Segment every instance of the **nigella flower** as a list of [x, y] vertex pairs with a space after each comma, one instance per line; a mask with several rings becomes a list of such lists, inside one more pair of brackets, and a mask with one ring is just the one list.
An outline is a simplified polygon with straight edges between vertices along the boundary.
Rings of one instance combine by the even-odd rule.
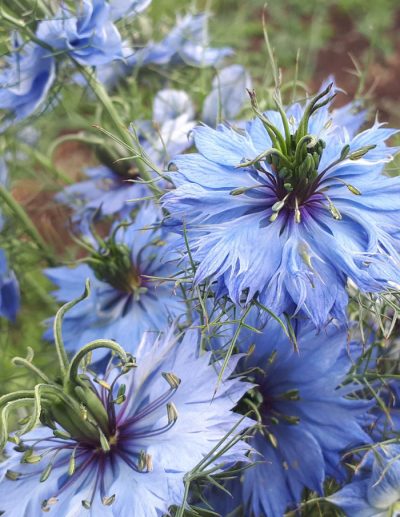
[[[18, 34], [13, 34], [13, 47], [11, 55], [6, 57], [6, 67], [1, 71], [0, 78], [0, 109], [6, 110], [13, 118], [13, 120], [18, 121], [27, 117], [36, 111], [39, 107], [43, 106], [48, 96], [49, 91], [55, 79], [55, 62], [49, 51], [32, 42], [26, 43], [20, 38]], [[8, 121], [1, 127], [7, 127]]]
[[113, 20], [118, 20], [125, 17], [131, 17], [135, 15], [139, 14], [148, 8], [153, 0], [109, 0], [110, 10], [110, 18]]
[[220, 48], [213, 48], [209, 46], [209, 40], [207, 28], [207, 15], [203, 13], [196, 15], [188, 15], [181, 19], [170, 33], [160, 43], [150, 43], [142, 49], [137, 51], [128, 61], [130, 65], [137, 65], [141, 66], [150, 64], [163, 65], [171, 65], [180, 63], [184, 63], [193, 66], [217, 66], [222, 62], [224, 58], [232, 54], [232, 50], [226, 47]]
[[78, 224], [81, 231], [85, 233], [89, 222], [97, 213], [97, 217], [103, 216], [105, 217], [117, 214], [126, 214], [130, 212], [134, 205], [128, 202], [129, 200], [140, 199], [149, 195], [150, 193], [145, 185], [129, 181], [132, 180], [138, 180], [137, 172], [134, 168], [124, 167], [114, 170], [105, 165], [97, 165], [99, 166], [89, 167], [84, 171], [88, 179], [73, 184], [66, 187], [60, 192], [56, 194], [55, 199], [60, 203], [68, 205], [73, 209], [72, 222]]
[[154, 99], [153, 106], [153, 114], [152, 121], [138, 121], [137, 128], [141, 145], [146, 154], [150, 157], [155, 164], [163, 168], [172, 157], [188, 149], [193, 144], [188, 135], [196, 124], [195, 119], [195, 112], [193, 104], [187, 93], [181, 90], [169, 89], [163, 89], [157, 93]]
[[246, 103], [247, 99], [246, 89], [250, 89], [252, 84], [251, 78], [245, 68], [240, 65], [233, 64], [218, 71], [212, 82], [212, 88], [210, 94], [206, 97], [203, 107], [201, 121], [212, 127], [216, 126], [218, 121], [232, 121], [240, 112]]
[[82, 65], [95, 66], [105, 64], [115, 59], [123, 59], [121, 37], [119, 31], [112, 22], [110, 16], [110, 5], [104, 0], [81, 0], [77, 5], [75, 10], [71, 10], [64, 2], [61, 8], [53, 19], [43, 21], [38, 25], [37, 35], [41, 40], [58, 51], [63, 51]]
[[355, 124], [346, 110], [343, 126], [339, 114], [328, 110], [330, 85], [304, 106], [296, 103], [285, 111], [277, 97], [278, 111], [260, 112], [254, 93], [251, 101], [258, 118], [249, 122], [243, 132], [221, 124], [216, 131], [206, 126], [197, 127], [193, 132], [198, 153], [178, 156], [173, 161], [178, 170], [170, 175], [177, 188], [164, 196], [164, 206], [171, 214], [170, 222], [181, 230], [184, 221], [192, 257], [198, 264], [196, 281], [218, 280], [222, 292], [226, 291], [235, 303], [248, 302], [256, 296], [274, 312], [294, 314], [301, 309], [319, 328], [332, 316], [343, 320], [347, 304], [346, 282], [350, 278], [362, 291], [379, 293], [400, 283], [397, 221], [400, 215], [400, 178], [387, 178], [382, 174], [385, 164], [391, 160], [396, 149], [385, 146], [385, 141], [397, 131], [384, 128], [377, 122], [367, 130], [354, 134], [361, 121], [357, 115]]
[[15, 321], [15, 320], [20, 308], [20, 293], [19, 284], [14, 272], [10, 270], [4, 250], [0, 248], [0, 317], [3, 317], [11, 321]]
[[[232, 486], [233, 500], [227, 499], [226, 503], [230, 506], [239, 497], [236, 491], [240, 491], [245, 515], [276, 517], [283, 516], [286, 510], [297, 506], [306, 487], [322, 495], [324, 480], [329, 476], [341, 481], [347, 474], [341, 463], [341, 455], [353, 447], [371, 441], [362, 428], [370, 421], [367, 412], [372, 403], [350, 396], [360, 387], [353, 385], [338, 388], [345, 380], [351, 366], [347, 352], [346, 330], [331, 324], [317, 335], [310, 321], [298, 320], [296, 329], [300, 351], [296, 352], [279, 324], [272, 319], [259, 334], [242, 329], [240, 349], [249, 353], [239, 364], [239, 371], [248, 372], [249, 378], [257, 387], [248, 394], [248, 407], [256, 408], [262, 428], [251, 438], [250, 443], [255, 452], [250, 459], [256, 463], [242, 473], [242, 487], [238, 482]], [[254, 327], [259, 326], [253, 313], [245, 322]]]
[[[148, 188], [143, 184], [139, 184], [139, 172], [134, 165], [125, 161], [115, 164], [111, 161], [110, 166], [102, 165], [86, 169], [87, 180], [68, 186], [55, 196], [56, 201], [70, 205], [74, 210], [73, 221], [83, 223], [95, 212], [103, 216], [130, 212], [134, 206], [129, 200], [140, 199], [150, 195]], [[163, 168], [171, 157], [182, 152], [192, 144], [187, 135], [195, 125], [195, 116], [193, 104], [185, 92], [171, 89], [165, 89], [158, 92], [154, 99], [152, 121], [140, 121], [136, 123], [140, 144], [145, 152], [157, 166]]]
[[[18, 444], [0, 466], [0, 509], [8, 517], [39, 516], [48, 511], [61, 516], [110, 516], [160, 517], [167, 513], [170, 505], [181, 503], [184, 490], [183, 477], [221, 441], [238, 435], [250, 421], [242, 421], [241, 416], [230, 410], [250, 386], [236, 378], [230, 381], [227, 377], [235, 366], [237, 360], [232, 360], [216, 397], [214, 393], [218, 375], [215, 366], [210, 363], [210, 354], [198, 355], [198, 341], [195, 333], [190, 332], [180, 340], [170, 330], [165, 336], [155, 339], [145, 338], [137, 349], [135, 361], [115, 342], [102, 339], [88, 344], [68, 364], [59, 331], [55, 334], [60, 366], [60, 382], [53, 382], [40, 370], [41, 383], [32, 390], [6, 395], [0, 399], [4, 422], [13, 406], [34, 405], [33, 417], [9, 439]], [[111, 363], [104, 379], [96, 378], [86, 369], [79, 368], [90, 352], [100, 346], [117, 354], [120, 364], [118, 368]], [[248, 445], [238, 441], [211, 465], [221, 469], [243, 458]], [[26, 359], [15, 358], [14, 362], [32, 366]], [[8, 436], [7, 427], [2, 432], [3, 445]], [[40, 417], [45, 427], [36, 427]], [[58, 314], [56, 329], [61, 323]]]
[[[144, 331], [159, 331], [164, 329], [171, 319], [175, 319], [185, 313], [185, 306], [179, 290], [175, 290], [174, 280], [168, 280], [176, 273], [176, 264], [168, 255], [165, 250], [172, 238], [159, 228], [160, 212], [154, 205], [150, 204], [141, 208], [132, 224], [128, 226], [117, 226], [107, 240], [91, 251], [86, 264], [80, 264], [75, 267], [64, 266], [46, 269], [46, 275], [60, 288], [54, 293], [58, 301], [65, 301], [78, 295], [87, 278], [92, 282], [92, 294], [90, 298], [70, 311], [64, 321], [64, 337], [68, 350], [75, 350], [87, 342], [102, 337], [116, 340], [134, 354]], [[45, 336], [51, 338], [50, 331]]]
[[341, 508], [347, 517], [397, 517], [400, 513], [400, 445], [392, 443], [377, 445], [367, 452], [357, 474], [352, 482], [346, 485], [336, 493], [327, 499]]

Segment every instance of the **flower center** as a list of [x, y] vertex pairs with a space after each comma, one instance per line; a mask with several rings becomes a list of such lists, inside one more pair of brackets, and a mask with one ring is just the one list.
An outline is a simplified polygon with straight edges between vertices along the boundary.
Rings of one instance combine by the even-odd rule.
[[[328, 209], [334, 219], [342, 219], [341, 214], [326, 193], [328, 187], [322, 184], [326, 173], [333, 167], [346, 159], [357, 160], [362, 157], [376, 145], [366, 146], [352, 152], [349, 145], [345, 145], [341, 151], [339, 158], [331, 163], [324, 170], [319, 171], [320, 162], [326, 145], [325, 141], [310, 134], [309, 129], [310, 118], [321, 108], [330, 103], [336, 94], [330, 95], [333, 84], [330, 84], [325, 90], [318, 94], [305, 106], [303, 114], [294, 133], [290, 131], [290, 126], [295, 123], [290, 123], [283, 108], [280, 96], [276, 93], [275, 102], [282, 121], [283, 132], [270, 122], [266, 114], [260, 112], [254, 91], [250, 93], [253, 110], [262, 123], [270, 138], [272, 146], [252, 160], [244, 160], [236, 167], [255, 168], [258, 174], [262, 176], [267, 176], [269, 185], [275, 193], [276, 200], [272, 207], [271, 222], [275, 221], [283, 207], [287, 211], [293, 213], [295, 222], [300, 224], [302, 215], [300, 208], [310, 201], [314, 194], [319, 194], [314, 200]], [[357, 188], [344, 182], [339, 178], [333, 178], [343, 184], [355, 195], [362, 194]], [[232, 196], [243, 194], [248, 190], [256, 187], [240, 188], [231, 191]], [[325, 125], [326, 129], [332, 121], [328, 120]]]

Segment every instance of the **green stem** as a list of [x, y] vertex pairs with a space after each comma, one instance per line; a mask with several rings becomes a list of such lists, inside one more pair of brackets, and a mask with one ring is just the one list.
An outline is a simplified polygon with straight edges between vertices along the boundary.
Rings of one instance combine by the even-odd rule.
[[122, 347], [115, 342], [111, 340], [105, 339], [99, 339], [89, 343], [79, 350], [76, 354], [72, 359], [70, 364], [68, 368], [67, 377], [66, 377], [68, 381], [73, 381], [78, 384], [80, 384], [78, 377], [79, 366], [83, 358], [90, 352], [97, 349], [102, 348], [106, 348], [116, 353], [121, 359], [124, 364], [128, 362], [128, 357], [126, 353]]
[[65, 184], [72, 184], [73, 180], [56, 167], [52, 161], [46, 155], [24, 143], [20, 142], [19, 147], [22, 151], [28, 154], [34, 158], [37, 162], [51, 172], [56, 180], [61, 180]]
[[[115, 107], [105, 88], [87, 68], [74, 61], [75, 66], [85, 78], [96, 96], [107, 112], [119, 137], [128, 147], [132, 147], [132, 141], [129, 132], [125, 127], [121, 120]], [[149, 187], [157, 198], [164, 192], [152, 183], [152, 177], [148, 171], [143, 166], [139, 159], [135, 162], [140, 172], [140, 175], [144, 180], [149, 182]]]
[[[71, 59], [79, 71], [86, 79], [98, 99], [106, 110], [119, 136], [124, 143], [130, 147], [132, 142], [128, 131], [124, 126], [105, 88], [88, 69], [80, 64], [72, 58]], [[54, 49], [45, 42], [39, 39], [32, 30], [28, 28], [26, 24], [22, 21], [17, 19], [4, 11], [1, 7], [0, 12], [1, 18], [27, 34], [31, 40], [52, 52], [54, 55]], [[158, 199], [164, 192], [151, 182], [152, 178], [149, 172], [143, 166], [139, 159], [136, 164], [140, 172], [141, 177], [146, 181], [150, 182], [149, 187]]]
[[25, 231], [31, 238], [42, 252], [44, 256], [50, 265], [54, 265], [56, 262], [53, 254], [41, 236], [25, 211], [22, 207], [7, 190], [4, 186], [0, 185], [0, 199], [4, 201], [9, 207], [25, 229]]

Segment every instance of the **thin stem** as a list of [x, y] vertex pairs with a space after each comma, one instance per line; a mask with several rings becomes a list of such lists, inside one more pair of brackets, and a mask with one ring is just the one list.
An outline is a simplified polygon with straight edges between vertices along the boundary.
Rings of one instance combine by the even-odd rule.
[[[124, 126], [112, 101], [102, 83], [98, 81], [93, 73], [92, 73], [85, 67], [73, 60], [76, 67], [85, 78], [95, 94], [107, 112], [121, 140], [130, 148], [132, 143], [129, 131]], [[140, 176], [146, 181], [150, 182], [149, 187], [158, 198], [164, 192], [155, 185], [151, 183], [152, 178], [149, 172], [143, 166], [139, 159], [135, 162], [140, 172]]]
[[79, 383], [78, 375], [78, 371], [80, 363], [85, 356], [91, 351], [101, 348], [105, 348], [109, 349], [113, 351], [120, 357], [124, 364], [128, 363], [129, 358], [123, 348], [114, 341], [106, 339], [98, 339], [87, 344], [80, 350], [77, 353], [73, 358], [69, 366], [68, 371], [67, 380], [73, 380]]
[[34, 373], [46, 383], [49, 384], [51, 383], [50, 379], [38, 368], [29, 361], [27, 359], [20, 357], [14, 357], [12, 360], [12, 364], [16, 366], [22, 366], [28, 369]]
[[63, 376], [65, 375], [69, 366], [68, 356], [65, 350], [64, 343], [62, 335], [62, 323], [65, 313], [72, 308], [81, 301], [87, 298], [90, 294], [90, 285], [87, 279], [84, 291], [81, 296], [63, 305], [57, 312], [54, 320], [54, 324], [53, 328], [54, 332], [54, 339], [58, 357], [59, 361], [60, 369]]
[[56, 180], [60, 180], [66, 184], [72, 184], [73, 180], [56, 167], [52, 161], [45, 155], [36, 149], [22, 142], [18, 144], [21, 150], [26, 153], [33, 157], [38, 163], [44, 167], [53, 174]]

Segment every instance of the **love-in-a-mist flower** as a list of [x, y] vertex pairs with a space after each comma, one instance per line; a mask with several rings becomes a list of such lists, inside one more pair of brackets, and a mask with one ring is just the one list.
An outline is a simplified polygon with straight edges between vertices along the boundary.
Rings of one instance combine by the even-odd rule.
[[[86, 264], [80, 264], [75, 267], [64, 266], [46, 269], [46, 275], [59, 287], [55, 294], [57, 300], [64, 302], [78, 295], [87, 278], [92, 282], [92, 296], [68, 312], [64, 322], [64, 338], [67, 349], [73, 351], [89, 341], [102, 337], [116, 340], [132, 353], [136, 350], [144, 331], [159, 331], [164, 329], [170, 321], [184, 314], [186, 307], [180, 290], [175, 288], [174, 281], [168, 280], [176, 274], [176, 264], [165, 250], [175, 235], [169, 235], [159, 227], [161, 214], [159, 209], [152, 204], [148, 204], [139, 210], [133, 223], [123, 226], [119, 225], [112, 231], [111, 236], [99, 245], [98, 249], [92, 248]], [[51, 338], [50, 330], [45, 337]]]
[[[277, 111], [260, 112], [254, 93], [251, 101], [258, 118], [249, 122], [243, 131], [222, 124], [215, 130], [205, 126], [195, 127], [193, 134], [198, 153], [177, 156], [174, 160], [177, 171], [170, 174], [176, 188], [164, 196], [164, 206], [170, 213], [170, 224], [182, 232], [183, 224], [193, 260], [198, 263], [196, 281], [217, 280], [222, 292], [227, 292], [235, 303], [248, 302], [255, 297], [275, 312], [292, 314], [301, 309], [319, 328], [332, 316], [344, 320], [347, 303], [346, 283], [349, 278], [364, 292], [381, 292], [400, 283], [398, 221], [400, 214], [400, 179], [386, 177], [382, 171], [397, 149], [389, 147], [384, 142], [397, 131], [383, 128], [377, 121], [370, 129], [355, 134], [361, 121], [359, 115], [352, 121], [349, 111], [329, 112], [331, 85], [304, 105], [296, 104], [285, 110], [277, 96]], [[183, 236], [180, 247], [185, 248]]]
[[[243, 472], [241, 480], [228, 486], [234, 496], [218, 503], [218, 507], [227, 507], [226, 515], [233, 511], [232, 502], [237, 504], [239, 491], [245, 515], [257, 517], [282, 517], [286, 510], [295, 508], [300, 502], [305, 487], [322, 495], [325, 478], [331, 477], [341, 481], [346, 478], [346, 471], [341, 461], [342, 454], [354, 447], [369, 442], [370, 438], [363, 428], [369, 421], [368, 413], [371, 403], [351, 395], [360, 389], [358, 385], [339, 387], [346, 379], [352, 364], [347, 352], [346, 329], [331, 324], [317, 334], [310, 321], [298, 320], [294, 329], [298, 337], [299, 351], [295, 350], [282, 328], [274, 319], [259, 333], [250, 332], [243, 328], [240, 335], [240, 351], [249, 353], [239, 364], [238, 371], [245, 372], [256, 387], [246, 396], [248, 403], [245, 407], [252, 407], [258, 414], [260, 428], [249, 442], [255, 451], [250, 458], [255, 464]], [[253, 312], [245, 322], [256, 329], [259, 324]], [[215, 498], [225, 498], [222, 493], [217, 491]]]
[[50, 89], [55, 79], [55, 62], [51, 52], [32, 42], [24, 42], [17, 33], [12, 36], [12, 51], [10, 55], [5, 57], [6, 63], [6, 67], [0, 72], [0, 109], [7, 111], [11, 116], [9, 122], [6, 118], [1, 128], [5, 128], [12, 120], [17, 121], [24, 119], [35, 112], [39, 107], [44, 106]]
[[[31, 416], [10, 439], [17, 446], [7, 448], [8, 458], [0, 466], [0, 510], [8, 517], [40, 517], [44, 512], [65, 517], [121, 517], [131, 515], [138, 517], [160, 517], [167, 513], [170, 505], [180, 505], [184, 490], [183, 477], [219, 443], [237, 436], [232, 447], [220, 455], [212, 465], [222, 470], [237, 461], [245, 459], [246, 446], [238, 436], [250, 422], [230, 410], [250, 386], [236, 378], [232, 380], [227, 378], [238, 362], [233, 359], [215, 397], [214, 392], [218, 376], [215, 365], [210, 364], [210, 354], [198, 355], [198, 335], [190, 331], [181, 339], [174, 336], [172, 329], [163, 337], [144, 339], [136, 351], [136, 359], [131, 358], [116, 342], [102, 339], [86, 344], [69, 363], [61, 339], [61, 320], [64, 311], [75, 302], [70, 302], [56, 315], [55, 338], [60, 364], [59, 377], [55, 383], [31, 364], [30, 359], [16, 358], [14, 363], [32, 368], [41, 381], [33, 390], [24, 390], [0, 398], [3, 420], [1, 440], [3, 446], [8, 437], [8, 416], [19, 406], [34, 406]], [[103, 378], [96, 378], [88, 369], [88, 353], [102, 346], [115, 354]], [[39, 418], [44, 426], [38, 428]]]
[[[127, 161], [122, 161], [109, 166], [101, 165], [89, 168], [85, 172], [89, 179], [68, 186], [55, 196], [56, 201], [69, 205], [74, 211], [72, 218], [73, 222], [85, 225], [87, 220], [96, 212], [97, 217], [129, 213], [135, 206], [131, 200], [139, 200], [152, 194], [145, 184], [140, 183], [140, 172], [134, 164]], [[157, 167], [164, 169], [169, 159], [187, 149], [191, 144], [188, 134], [196, 124], [194, 108], [189, 96], [184, 91], [169, 89], [165, 89], [158, 92], [154, 99], [152, 120], [135, 122], [139, 140], [142, 149]]]
[[201, 13], [196, 15], [188, 15], [178, 21], [177, 24], [169, 34], [160, 43], [149, 43], [143, 48], [134, 53], [128, 62], [131, 66], [143, 66], [151, 64], [162, 65], [171, 65], [183, 63], [193, 66], [217, 66], [228, 56], [232, 54], [232, 49], [226, 47], [218, 48], [210, 47], [207, 24], [208, 18], [206, 14]]
[[151, 5], [152, 0], [109, 0], [110, 10], [110, 18], [113, 20], [117, 20], [123, 18], [129, 17], [130, 18], [139, 14], [147, 9]]
[[374, 446], [365, 456], [356, 476], [353, 481], [327, 499], [342, 509], [347, 517], [398, 517], [400, 513], [400, 448], [398, 444], [391, 443]]
[[45, 20], [38, 25], [37, 37], [58, 51], [60, 56], [64, 52], [82, 65], [94, 66], [103, 65], [117, 59], [123, 59], [121, 35], [111, 19], [110, 6], [105, 0], [81, 0], [76, 4], [76, 8], [72, 9], [63, 2], [61, 7], [53, 19]]

